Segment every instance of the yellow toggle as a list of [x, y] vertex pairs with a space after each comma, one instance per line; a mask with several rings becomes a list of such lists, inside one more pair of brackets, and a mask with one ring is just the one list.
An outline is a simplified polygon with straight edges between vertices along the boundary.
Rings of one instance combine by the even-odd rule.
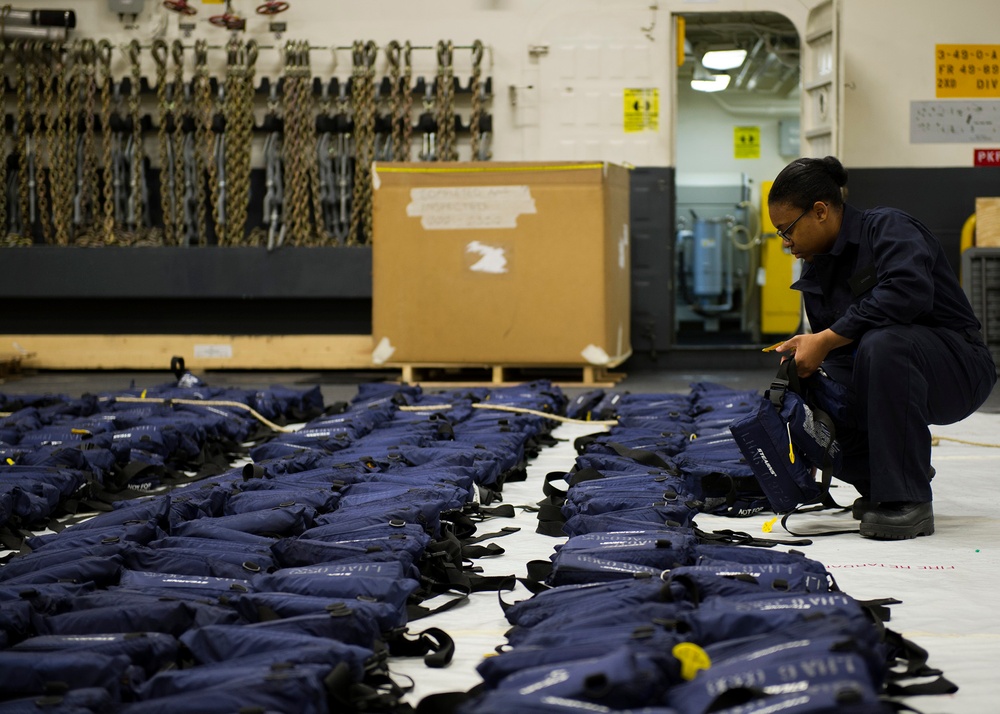
[[682, 678], [688, 681], [693, 680], [699, 671], [709, 669], [711, 665], [711, 661], [709, 655], [698, 645], [692, 642], [681, 642], [674, 646], [672, 650], [672, 655], [681, 663], [681, 674]]
[[141, 394], [140, 397], [141, 399], [145, 399], [146, 397], [147, 391], [148, 390], [144, 389]]
[[790, 431], [790, 423], [786, 423], [786, 429], [788, 434], [789, 448], [789, 455], [790, 463], [795, 464], [795, 457], [791, 434]]
[[774, 525], [778, 520], [777, 516], [765, 522], [762, 526], [762, 532], [767, 533], [771, 532]]
[[6, 460], [7, 464], [10, 465], [15, 465], [15, 463], [13, 459], [9, 457]]

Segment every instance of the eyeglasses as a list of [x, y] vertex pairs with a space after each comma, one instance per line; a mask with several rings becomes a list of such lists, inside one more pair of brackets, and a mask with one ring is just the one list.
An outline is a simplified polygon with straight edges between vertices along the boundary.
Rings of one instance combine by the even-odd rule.
[[808, 208], [794, 220], [784, 229], [776, 229], [776, 234], [783, 240], [790, 243], [790, 233], [792, 229], [798, 221], [812, 210], [812, 207]]

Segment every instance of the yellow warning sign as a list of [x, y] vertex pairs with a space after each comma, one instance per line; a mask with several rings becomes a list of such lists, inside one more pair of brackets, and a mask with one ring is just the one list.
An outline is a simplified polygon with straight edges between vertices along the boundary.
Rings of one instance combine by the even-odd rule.
[[624, 133], [630, 133], [646, 131], [659, 131], [659, 90], [655, 88], [643, 88], [633, 89], [625, 88], [624, 93]]
[[739, 159], [760, 159], [760, 127], [756, 126], [736, 126], [734, 129], [734, 158]]
[[946, 98], [969, 97], [976, 98], [1000, 98], [1000, 45], [987, 45], [983, 44], [965, 45], [937, 44], [935, 50], [936, 98]]

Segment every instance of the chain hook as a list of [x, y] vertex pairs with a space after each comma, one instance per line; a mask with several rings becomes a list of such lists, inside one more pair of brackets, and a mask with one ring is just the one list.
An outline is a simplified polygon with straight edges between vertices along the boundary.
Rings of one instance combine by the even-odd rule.
[[398, 69], [400, 66], [400, 62], [401, 46], [399, 42], [395, 40], [391, 40], [386, 46], [386, 50], [385, 50], [388, 62], [393, 69]]
[[364, 50], [364, 56], [365, 66], [370, 70], [374, 65], [378, 51], [378, 46], [373, 40], [369, 40], [365, 45]]
[[176, 38], [171, 45], [171, 52], [172, 58], [176, 66], [182, 66], [184, 61], [184, 46], [182, 41]]
[[483, 58], [484, 48], [482, 41], [477, 39], [472, 44], [472, 62], [475, 67], [480, 66]]
[[151, 48], [151, 53], [156, 64], [161, 70], [166, 68], [168, 52], [168, 46], [166, 41], [160, 37], [153, 40]]
[[352, 62], [354, 67], [356, 73], [362, 65], [364, 60], [364, 48], [363, 43], [359, 40], [353, 41], [352, 50]]
[[97, 46], [93, 39], [85, 38], [80, 43], [78, 53], [79, 61], [86, 65], [91, 65], [95, 64], [97, 55]]
[[203, 66], [207, 66], [207, 56], [208, 48], [207, 41], [203, 39], [198, 39], [195, 43], [195, 59], [196, 65]]
[[437, 56], [440, 67], [448, 66], [452, 66], [452, 50], [453, 46], [451, 41], [446, 41], [442, 40], [438, 42], [437, 49]]
[[257, 40], [251, 39], [246, 42], [245, 47], [246, 64], [250, 67], [254, 66], [257, 60], [259, 52], [259, 46]]
[[128, 53], [130, 61], [134, 66], [139, 65], [141, 48], [138, 40], [133, 38], [128, 45]]

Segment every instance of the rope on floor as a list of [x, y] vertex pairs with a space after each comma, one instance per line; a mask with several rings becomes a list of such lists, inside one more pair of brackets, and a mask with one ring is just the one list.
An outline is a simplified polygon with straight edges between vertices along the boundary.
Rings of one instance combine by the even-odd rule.
[[[600, 426], [614, 426], [618, 424], [617, 420], [589, 420], [577, 419], [526, 408], [490, 404], [482, 402], [470, 405], [477, 409], [494, 410], [533, 415], [564, 423]], [[452, 403], [443, 405], [413, 406], [399, 406], [400, 411], [412, 411], [412, 412], [445, 410], [453, 408]]]
[[117, 397], [102, 397], [101, 401], [113, 400], [118, 402], [157, 403], [166, 405], [177, 404], [182, 404], [200, 406], [208, 406], [231, 407], [246, 410], [256, 419], [269, 428], [275, 431], [286, 433], [297, 431], [297, 429], [278, 425], [272, 422], [248, 405], [239, 402], [219, 400], [195, 400], [168, 398], [168, 399], [148, 397]]
[[937, 436], [932, 435], [931, 442], [932, 446], [939, 446], [941, 441], [949, 441], [968, 445], [991, 448], [1000, 448], [1000, 444], [980, 442], [965, 440], [953, 437]]

